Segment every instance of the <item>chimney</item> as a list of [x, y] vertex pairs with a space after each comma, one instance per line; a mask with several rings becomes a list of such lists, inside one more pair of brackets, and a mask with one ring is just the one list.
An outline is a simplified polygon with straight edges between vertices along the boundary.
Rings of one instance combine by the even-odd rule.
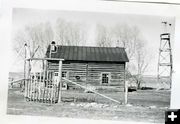
[[57, 49], [55, 41], [52, 41], [50, 47], [50, 54], [49, 58], [51, 58], [52, 53], [54, 53], [58, 50]]
[[56, 50], [56, 45], [55, 41], [52, 41], [51, 44], [51, 52], [55, 52]]

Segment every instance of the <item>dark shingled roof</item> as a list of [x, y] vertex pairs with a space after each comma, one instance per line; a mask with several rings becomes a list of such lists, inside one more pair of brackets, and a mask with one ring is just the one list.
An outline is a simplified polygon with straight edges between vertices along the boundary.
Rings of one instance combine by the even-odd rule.
[[[60, 58], [71, 61], [80, 61], [103, 62], [127, 62], [129, 61], [126, 53], [124, 48], [118, 47], [98, 47], [80, 46], [65, 46], [57, 45], [56, 52], [52, 52], [51, 55], [51, 58]], [[50, 46], [49, 46], [46, 53], [46, 57], [50, 57], [49, 55], [50, 53]]]

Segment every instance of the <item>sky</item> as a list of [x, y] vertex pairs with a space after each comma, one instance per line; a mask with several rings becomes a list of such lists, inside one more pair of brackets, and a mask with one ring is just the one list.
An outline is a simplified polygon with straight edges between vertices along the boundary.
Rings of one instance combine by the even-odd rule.
[[[13, 11], [12, 26], [13, 24], [12, 33], [12, 41], [18, 31], [23, 29], [26, 25], [42, 23], [49, 22], [54, 26], [57, 19], [61, 18], [67, 21], [76, 22], [81, 23], [86, 25], [88, 30], [88, 34], [87, 45], [92, 46], [96, 45], [95, 44], [95, 28], [96, 24], [102, 24], [108, 26], [112, 26], [116, 24], [125, 24], [133, 26], [137, 26], [140, 30], [143, 37], [147, 43], [147, 48], [151, 50], [150, 51], [153, 56], [150, 64], [145, 74], [148, 75], [157, 75], [158, 50], [160, 42], [160, 34], [161, 34], [163, 30], [161, 22], [163, 21], [167, 21], [172, 24], [171, 28], [169, 29], [171, 34], [171, 42], [173, 45], [174, 39], [173, 40], [174, 34], [174, 29], [175, 19], [172, 17], [148, 16], [150, 15], [135, 15], [116, 13], [106, 13], [94, 12], [76, 11], [72, 11], [50, 10], [31, 9], [15, 8]], [[19, 61], [20, 62], [16, 62], [17, 67], [13, 67], [13, 71], [19, 70], [18, 71], [22, 70], [23, 69], [19, 66], [23, 63]], [[12, 56], [16, 56], [15, 54]]]

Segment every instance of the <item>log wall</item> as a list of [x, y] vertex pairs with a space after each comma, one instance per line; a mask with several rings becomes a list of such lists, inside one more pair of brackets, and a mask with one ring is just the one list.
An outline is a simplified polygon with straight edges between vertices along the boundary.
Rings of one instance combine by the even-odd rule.
[[[117, 86], [124, 86], [124, 68], [125, 64], [115, 64], [109, 63], [111, 64], [92, 63], [76, 63], [72, 62], [74, 63], [67, 63], [69, 64], [63, 63], [62, 67], [62, 71], [66, 71], [68, 73], [67, 76], [68, 76], [67, 78], [71, 80], [76, 82], [80, 82], [86, 84], [90, 84], [96, 86], [104, 85]], [[111, 73], [110, 74], [110, 79], [108, 84], [104, 84], [100, 83], [102, 82], [101, 76], [103, 72]], [[48, 70], [51, 71], [58, 72], [58, 63], [54, 63], [50, 62], [48, 64]], [[76, 78], [76, 76], [79, 76], [80, 78], [78, 81]], [[87, 76], [87, 80], [86, 78]]]

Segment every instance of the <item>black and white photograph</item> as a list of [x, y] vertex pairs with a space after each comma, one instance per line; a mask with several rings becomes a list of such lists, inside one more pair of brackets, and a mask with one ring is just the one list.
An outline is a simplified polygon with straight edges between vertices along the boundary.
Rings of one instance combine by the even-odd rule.
[[172, 53], [174, 42], [175, 18], [171, 17], [147, 15], [126, 14], [97, 12], [79, 11], [47, 10], [24, 8], [13, 8], [12, 15], [12, 49], [13, 53], [12, 60], [12, 65], [9, 73], [7, 111], [7, 115], [24, 115], [41, 116], [60, 117], [84, 119], [107, 120], [118, 120], [139, 122], [164, 123], [164, 113], [170, 106], [171, 85], [173, 69], [173, 57]]
[[32, 123], [37, 124], [41, 123], [46, 124], [52, 123], [79, 124], [91, 123], [116, 124], [132, 124], [136, 123], [143, 124], [177, 124], [180, 120], [180, 101], [179, 96], [180, 82], [180, 65], [179, 49], [180, 43], [180, 3], [176, 0], [159, 0], [155, 1], [151, 0], [95, 0], [33, 0], [29, 1], [17, 0], [0, 0], [0, 37], [1, 41], [0, 50], [1, 61], [0, 82], [0, 117], [1, 123], [16, 124]]

